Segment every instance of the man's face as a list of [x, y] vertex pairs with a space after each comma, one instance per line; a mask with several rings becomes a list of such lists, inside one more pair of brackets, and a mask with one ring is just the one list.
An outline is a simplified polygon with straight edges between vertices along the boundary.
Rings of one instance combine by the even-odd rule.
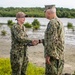
[[16, 19], [22, 24], [24, 24], [25, 20], [25, 17], [20, 18]]
[[47, 19], [51, 19], [52, 18], [52, 14], [48, 9], [45, 13], [45, 15]]

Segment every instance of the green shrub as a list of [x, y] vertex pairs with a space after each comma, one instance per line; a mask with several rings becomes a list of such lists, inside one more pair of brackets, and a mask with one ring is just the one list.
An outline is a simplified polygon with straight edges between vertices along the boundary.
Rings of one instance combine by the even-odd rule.
[[[0, 58], [0, 75], [11, 75], [11, 73], [12, 69], [11, 71], [10, 60], [7, 58]], [[28, 65], [27, 71], [27, 75], [44, 75], [44, 68], [35, 66], [34, 64], [30, 63]]]
[[11, 75], [11, 72], [10, 61], [9, 59], [0, 58], [0, 75]]
[[38, 30], [39, 28], [38, 24], [37, 26], [36, 24], [34, 27], [33, 25], [33, 30]]
[[40, 23], [37, 19], [33, 19], [35, 20], [32, 22], [33, 29], [39, 29], [40, 27]]
[[30, 63], [29, 63], [27, 71], [27, 75], [44, 75], [44, 68], [40, 67], [36, 67], [34, 64]]
[[69, 22], [68, 21], [67, 28], [69, 29], [73, 29], [73, 24]]
[[26, 24], [25, 22], [24, 26], [27, 28], [31, 28], [33, 26], [27, 22]]
[[11, 28], [14, 24], [15, 23], [11, 20], [8, 20], [7, 25]]
[[4, 36], [8, 33], [4, 30], [2, 30], [1, 33], [2, 36]]
[[36, 19], [34, 19], [34, 21], [32, 23], [33, 26], [38, 25], [40, 26], [40, 22]]

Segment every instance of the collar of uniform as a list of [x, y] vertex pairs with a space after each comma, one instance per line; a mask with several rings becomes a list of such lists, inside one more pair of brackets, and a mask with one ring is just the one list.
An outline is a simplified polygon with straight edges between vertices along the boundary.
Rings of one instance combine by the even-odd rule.
[[54, 17], [56, 18], [52, 18], [51, 20], [56, 19], [59, 17]]
[[18, 27], [21, 29], [25, 28], [23, 26], [22, 24], [22, 28], [21, 28], [19, 24], [17, 22]]

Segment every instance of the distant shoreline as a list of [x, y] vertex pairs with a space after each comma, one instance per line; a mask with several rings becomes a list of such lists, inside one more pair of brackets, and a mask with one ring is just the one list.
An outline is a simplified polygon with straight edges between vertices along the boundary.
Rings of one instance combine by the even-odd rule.
[[[5, 7], [7, 8], [0, 7], [0, 16], [3, 17], [15, 17], [17, 12], [21, 11], [27, 14], [29, 18], [30, 17], [45, 17], [45, 13], [44, 15], [45, 11], [44, 13], [45, 8], [37, 7], [29, 7], [31, 8], [20, 7], [22, 8], [18, 7], [13, 8], [15, 7]], [[57, 8], [57, 16], [61, 18], [61, 17], [64, 18], [64, 17], [69, 18], [75, 18], [75, 12], [74, 14], [75, 10], [75, 9], [63, 8], [62, 6], [61, 8], [57, 7], [56, 10]], [[39, 11], [39, 12], [38, 13], [38, 11]]]

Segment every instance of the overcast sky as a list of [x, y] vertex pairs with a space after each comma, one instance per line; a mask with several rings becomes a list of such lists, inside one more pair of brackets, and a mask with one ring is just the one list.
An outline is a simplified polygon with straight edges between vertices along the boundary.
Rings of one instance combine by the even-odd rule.
[[59, 7], [70, 8], [74, 8], [75, 10], [75, 0], [0, 0], [0, 7], [44, 7], [46, 5], [52, 5], [53, 4], [57, 6], [55, 7]]

